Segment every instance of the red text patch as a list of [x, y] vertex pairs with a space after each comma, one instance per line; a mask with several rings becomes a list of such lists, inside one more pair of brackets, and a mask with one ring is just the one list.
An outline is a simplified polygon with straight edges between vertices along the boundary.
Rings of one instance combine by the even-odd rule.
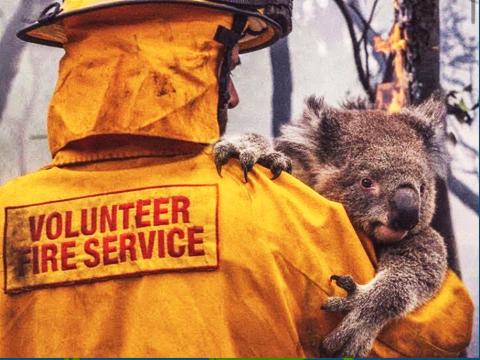
[[217, 213], [217, 187], [213, 185], [191, 185], [187, 186], [164, 186], [116, 192], [17, 207], [5, 208], [5, 259], [5, 292], [14, 293], [41, 287], [64, 285], [132, 275], [141, 275], [166, 271], [203, 270], [216, 269], [218, 264]]

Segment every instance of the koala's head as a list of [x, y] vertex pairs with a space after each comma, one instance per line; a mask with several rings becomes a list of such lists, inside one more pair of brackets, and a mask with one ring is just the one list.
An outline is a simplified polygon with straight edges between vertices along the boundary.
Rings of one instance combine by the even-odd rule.
[[389, 114], [383, 111], [369, 110], [334, 109], [325, 105], [322, 99], [310, 98], [307, 102], [307, 108], [302, 119], [284, 129], [283, 140], [296, 133], [299, 138], [299, 129], [303, 129], [305, 138], [303, 150], [309, 150], [314, 163], [306, 164], [310, 176], [307, 182], [321, 194], [344, 205], [355, 227], [380, 243], [389, 243], [399, 241], [409, 234], [413, 234], [430, 225], [435, 209], [435, 184], [437, 176], [443, 177], [447, 176], [448, 158], [445, 146], [444, 107], [442, 103], [432, 99], [417, 107], [408, 108], [397, 114]]

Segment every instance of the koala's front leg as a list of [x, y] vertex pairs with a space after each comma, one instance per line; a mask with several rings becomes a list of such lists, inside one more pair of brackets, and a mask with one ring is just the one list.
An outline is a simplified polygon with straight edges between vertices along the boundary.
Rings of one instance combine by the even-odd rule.
[[386, 269], [377, 274], [373, 280], [365, 285], [357, 285], [350, 276], [332, 276], [338, 285], [347, 291], [348, 296], [344, 298], [338, 297], [329, 298], [327, 302], [322, 306], [322, 310], [347, 313], [345, 317], [337, 328], [324, 339], [322, 346], [329, 354], [341, 357], [365, 357], [370, 353], [375, 339], [383, 327], [391, 320], [413, 309], [416, 305], [416, 297], [409, 293], [408, 288], [393, 279]]
[[243, 169], [245, 181], [248, 181], [248, 172], [252, 170], [253, 166], [257, 163], [270, 169], [273, 175], [273, 179], [277, 178], [284, 171], [291, 173], [292, 167], [290, 159], [281, 153], [274, 150], [273, 146], [268, 138], [262, 136], [257, 134], [247, 134], [223, 138], [214, 145], [214, 157], [218, 173], [221, 175], [221, 168], [232, 158], [238, 158]]
[[365, 285], [357, 285], [350, 276], [336, 276], [332, 278], [338, 285], [346, 290], [349, 295], [345, 298], [330, 298], [322, 308], [327, 311], [346, 312], [346, 316], [335, 330], [324, 339], [323, 346], [328, 353], [349, 357], [356, 357], [367, 356], [371, 349], [375, 338], [384, 326], [393, 319], [405, 315], [430, 299], [439, 289], [444, 279], [447, 268], [447, 252], [442, 237], [431, 228], [427, 228], [393, 245], [389, 245], [379, 249], [379, 270], [374, 279]]

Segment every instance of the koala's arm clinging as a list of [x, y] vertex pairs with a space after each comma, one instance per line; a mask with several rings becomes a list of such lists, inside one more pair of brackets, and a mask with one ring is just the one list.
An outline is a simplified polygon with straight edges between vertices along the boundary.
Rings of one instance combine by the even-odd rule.
[[357, 285], [350, 276], [333, 276], [332, 280], [347, 291], [348, 296], [344, 298], [336, 297], [330, 298], [322, 308], [327, 311], [348, 313], [335, 330], [324, 339], [323, 348], [330, 354], [346, 357], [363, 357], [368, 355], [378, 334], [387, 323], [414, 310], [432, 297], [439, 289], [443, 281], [447, 269], [446, 252], [443, 240], [433, 229], [429, 228], [395, 245], [391, 245], [380, 250], [379, 268], [375, 278], [365, 285]]

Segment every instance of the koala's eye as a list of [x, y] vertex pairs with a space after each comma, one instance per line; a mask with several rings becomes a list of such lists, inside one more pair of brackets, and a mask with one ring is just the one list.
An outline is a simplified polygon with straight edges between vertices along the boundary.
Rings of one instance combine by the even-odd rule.
[[373, 181], [371, 179], [365, 178], [361, 180], [361, 185], [365, 188], [372, 188], [373, 186]]
[[422, 195], [425, 191], [425, 184], [422, 184], [420, 187], [420, 192]]

